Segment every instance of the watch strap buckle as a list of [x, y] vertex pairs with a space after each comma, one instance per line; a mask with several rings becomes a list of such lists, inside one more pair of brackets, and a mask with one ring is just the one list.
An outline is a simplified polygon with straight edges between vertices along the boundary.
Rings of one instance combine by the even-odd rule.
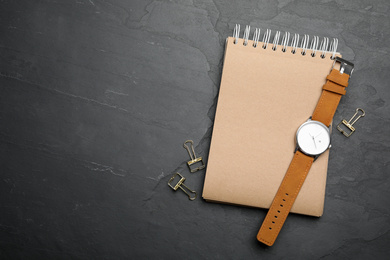
[[351, 62], [346, 60], [339, 57], [336, 57], [333, 63], [332, 69], [333, 69], [336, 63], [340, 63], [340, 70], [339, 68], [340, 74], [346, 73], [351, 77], [352, 74], [354, 69], [354, 64]]

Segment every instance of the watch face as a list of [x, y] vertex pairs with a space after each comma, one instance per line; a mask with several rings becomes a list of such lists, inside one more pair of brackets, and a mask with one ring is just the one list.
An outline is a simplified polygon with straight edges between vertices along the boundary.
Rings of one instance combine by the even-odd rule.
[[300, 126], [297, 132], [297, 143], [300, 149], [306, 154], [315, 156], [320, 154], [326, 151], [330, 144], [330, 136], [329, 129], [322, 123], [318, 121], [310, 120]]

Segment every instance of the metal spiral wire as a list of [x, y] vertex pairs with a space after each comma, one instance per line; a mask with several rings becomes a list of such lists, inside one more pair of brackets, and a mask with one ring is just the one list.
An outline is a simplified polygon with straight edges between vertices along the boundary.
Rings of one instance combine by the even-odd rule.
[[[295, 32], [290, 42], [290, 32], [284, 32], [281, 38], [281, 31], [276, 31], [273, 36], [272, 45], [272, 50], [276, 51], [280, 45], [281, 52], [286, 52], [287, 47], [291, 47], [291, 51], [294, 55], [300, 49], [300, 54], [305, 56], [308, 52], [312, 57], [316, 57], [318, 51], [321, 58], [325, 58], [328, 53], [331, 54], [330, 58], [334, 60], [337, 54], [338, 38], [333, 38], [330, 42], [328, 37], [323, 37], [320, 43], [319, 36], [314, 36], [310, 40], [310, 36], [306, 34], [302, 37], [300, 42], [300, 35]], [[250, 45], [255, 48], [260, 44], [261, 30], [260, 28], [255, 28], [253, 34], [253, 39], [249, 41], [251, 28], [248, 24], [243, 33], [243, 45], [246, 46]], [[270, 29], [266, 29], [262, 36], [261, 47], [266, 50], [270, 42], [272, 33]], [[233, 31], [234, 44], [237, 44], [240, 36], [240, 24], [236, 24]]]

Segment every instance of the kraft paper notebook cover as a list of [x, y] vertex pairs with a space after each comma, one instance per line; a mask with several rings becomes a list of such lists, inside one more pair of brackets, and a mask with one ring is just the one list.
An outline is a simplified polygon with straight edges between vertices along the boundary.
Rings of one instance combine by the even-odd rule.
[[[264, 48], [270, 38], [269, 30], [263, 38], [263, 43], [259, 41], [256, 48], [256, 29], [254, 41], [248, 40], [249, 32], [248, 26], [243, 37], [229, 37], [226, 42], [223, 69], [206, 174], [203, 192], [203, 198], [209, 201], [264, 208], [269, 208], [294, 154], [296, 129], [312, 115], [321, 93], [324, 84], [333, 64], [332, 56], [336, 55], [337, 41], [333, 40], [333, 45], [329, 49], [326, 37], [320, 45], [317, 38], [310, 42], [302, 43], [303, 48], [297, 46], [299, 42], [295, 34], [291, 46], [287, 46], [287, 32], [279, 45], [270, 43]], [[329, 150], [318, 158], [312, 167], [292, 208], [292, 212], [306, 215], [321, 216], [323, 212]], [[301, 55], [303, 50], [307, 55]], [[322, 59], [321, 54], [326, 55]]]

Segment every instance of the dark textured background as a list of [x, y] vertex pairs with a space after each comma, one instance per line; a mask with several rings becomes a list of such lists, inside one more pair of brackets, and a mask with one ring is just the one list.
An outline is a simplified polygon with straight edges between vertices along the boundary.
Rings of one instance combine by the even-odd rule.
[[[390, 171], [390, 73], [390, 46], [389, 1], [326, 0], [322, 1], [256, 1], [188, 0], [164, 1], [128, 0], [0, 0], [0, 170], [0, 259], [34, 258], [39, 259], [93, 258], [174, 259], [383, 259], [389, 255]], [[324, 216], [320, 218], [290, 215], [275, 245], [270, 249], [258, 243], [255, 237], [267, 210], [208, 203], [199, 198], [191, 203], [181, 191], [174, 192], [166, 185], [170, 177], [177, 170], [187, 177], [186, 184], [201, 194], [205, 171], [190, 174], [184, 162], [189, 158], [181, 144], [187, 139], [194, 140], [197, 153], [207, 158], [220, 79], [225, 38], [231, 34], [236, 23], [275, 30], [339, 38], [339, 51], [356, 65], [347, 94], [342, 100], [334, 118], [336, 123], [351, 117], [357, 107], [365, 109], [367, 115], [356, 124], [357, 132], [348, 140], [334, 129], [329, 166]]]

